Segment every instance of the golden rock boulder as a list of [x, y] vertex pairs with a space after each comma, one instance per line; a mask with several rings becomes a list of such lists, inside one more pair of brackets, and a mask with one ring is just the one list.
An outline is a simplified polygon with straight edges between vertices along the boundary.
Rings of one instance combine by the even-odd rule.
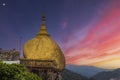
[[48, 34], [45, 23], [45, 16], [42, 16], [42, 23], [40, 31], [36, 36], [36, 37], [32, 39], [27, 41], [24, 45], [24, 49], [23, 50], [24, 56], [26, 59], [45, 60], [53, 60], [55, 61], [57, 66], [56, 65], [57, 69], [62, 70], [64, 69], [65, 65], [65, 59], [63, 53], [60, 48], [55, 41], [53, 41], [49, 34]]

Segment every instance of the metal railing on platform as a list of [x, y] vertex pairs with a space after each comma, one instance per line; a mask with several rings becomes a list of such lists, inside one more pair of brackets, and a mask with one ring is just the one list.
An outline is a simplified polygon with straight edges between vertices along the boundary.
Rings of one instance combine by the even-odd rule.
[[56, 68], [56, 66], [57, 66], [55, 61], [53, 60], [42, 60], [28, 59], [20, 59], [20, 63], [27, 67], [42, 67], [40, 68], [45, 67], [43, 68], [47, 67], [45, 68], [50, 67]]

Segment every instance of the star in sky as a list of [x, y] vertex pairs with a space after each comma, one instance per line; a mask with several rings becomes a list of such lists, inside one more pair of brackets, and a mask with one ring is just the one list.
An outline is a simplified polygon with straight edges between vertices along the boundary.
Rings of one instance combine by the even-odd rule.
[[1, 5], [0, 3], [0, 6], [6, 6], [6, 3], [2, 3]]
[[3, 2], [2, 6], [6, 6], [5, 2], [4, 4]]

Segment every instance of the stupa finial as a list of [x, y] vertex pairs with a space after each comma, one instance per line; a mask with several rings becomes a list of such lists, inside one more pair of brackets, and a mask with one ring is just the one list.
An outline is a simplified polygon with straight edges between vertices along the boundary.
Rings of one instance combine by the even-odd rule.
[[42, 35], [49, 35], [47, 31], [46, 24], [45, 12], [44, 14], [43, 12], [42, 17], [42, 21], [40, 30], [38, 34], [37, 35], [37, 36]]

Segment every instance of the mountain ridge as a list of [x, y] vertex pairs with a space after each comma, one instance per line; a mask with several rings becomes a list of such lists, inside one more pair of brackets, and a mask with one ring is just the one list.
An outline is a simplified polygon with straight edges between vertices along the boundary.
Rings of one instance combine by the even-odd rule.
[[101, 72], [92, 77], [90, 80], [120, 80], [120, 68], [118, 69], [116, 69], [114, 70]]
[[71, 71], [67, 69], [65, 69], [64, 71], [63, 69], [62, 76], [62, 80], [89, 80], [87, 78], [81, 75]]
[[95, 67], [91, 66], [86, 66], [72, 65], [66, 65], [66, 69], [70, 70], [76, 73], [81, 74], [81, 75], [86, 77], [89, 78], [93, 77], [95, 75], [100, 72], [106, 71], [110, 71], [109, 70]]

